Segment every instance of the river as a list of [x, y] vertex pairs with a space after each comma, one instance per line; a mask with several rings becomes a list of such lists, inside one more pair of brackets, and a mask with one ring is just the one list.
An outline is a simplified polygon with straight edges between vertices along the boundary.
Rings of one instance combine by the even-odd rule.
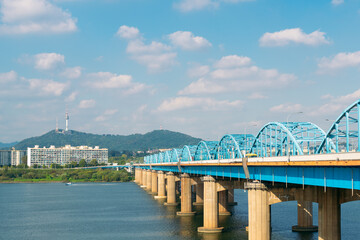
[[[69, 186], [59, 183], [47, 183], [27, 184], [0, 184], [0, 239], [9, 240], [23, 240], [72, 239], [76, 240], [103, 239], [154, 239], [158, 240], [195, 239], [213, 240], [232, 239], [247, 239], [245, 228], [247, 224], [247, 194], [242, 190], [235, 190], [235, 199], [239, 205], [232, 207], [233, 216], [220, 216], [219, 225], [225, 227], [224, 232], [220, 234], [203, 234], [197, 233], [197, 227], [202, 226], [201, 206], [193, 209], [199, 213], [192, 217], [180, 217], [176, 216], [177, 207], [169, 207], [162, 205], [161, 201], [155, 200], [147, 193], [134, 183], [80, 183]], [[292, 225], [296, 225], [297, 217], [296, 202], [279, 203], [272, 206], [272, 234], [271, 239], [276, 240], [288, 239], [309, 240], [317, 239], [317, 233], [294, 233], [290, 230]], [[342, 239], [349, 240], [357, 239], [360, 232], [360, 201], [347, 203], [342, 205]], [[317, 205], [314, 203], [314, 224], [317, 224]]]

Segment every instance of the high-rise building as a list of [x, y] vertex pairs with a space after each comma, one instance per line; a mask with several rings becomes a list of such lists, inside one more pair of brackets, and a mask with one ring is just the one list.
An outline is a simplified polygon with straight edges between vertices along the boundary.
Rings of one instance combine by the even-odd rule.
[[15, 166], [20, 165], [22, 157], [26, 155], [26, 151], [24, 150], [15, 150], [14, 148], [10, 150], [0, 150], [0, 166], [11, 166], [9, 165]]
[[66, 147], [55, 148], [55, 146], [51, 146], [48, 148], [41, 148], [37, 145], [34, 146], [36, 147], [27, 149], [27, 165], [30, 167], [34, 165], [34, 164], [42, 166], [44, 165], [48, 167], [53, 163], [55, 164], [64, 165], [73, 162], [73, 161], [79, 163], [83, 158], [88, 164], [91, 160], [96, 159], [98, 163], [108, 163], [108, 149], [104, 148], [101, 149], [97, 146], [93, 148], [86, 146], [79, 146], [75, 147], [68, 145], [64, 146]]

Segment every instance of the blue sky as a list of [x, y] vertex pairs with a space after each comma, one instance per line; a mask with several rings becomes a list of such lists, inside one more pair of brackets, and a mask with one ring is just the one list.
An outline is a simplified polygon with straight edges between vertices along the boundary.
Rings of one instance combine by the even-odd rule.
[[70, 129], [94, 133], [124, 134], [143, 133], [161, 128], [185, 133], [208, 140], [217, 140], [225, 134], [246, 132], [256, 134], [263, 125], [271, 121], [307, 121], [314, 122], [326, 131], [331, 123], [325, 119], [333, 120], [350, 104], [360, 98], [359, 72], [360, 68], [360, 30], [360, 2], [355, 0], [292, 1], [238, 0], [177, 0], [173, 1], [153, 0], [0, 0], [0, 142], [8, 142], [42, 134], [54, 128], [58, 117], [60, 128], [64, 128], [65, 109], [70, 113]]

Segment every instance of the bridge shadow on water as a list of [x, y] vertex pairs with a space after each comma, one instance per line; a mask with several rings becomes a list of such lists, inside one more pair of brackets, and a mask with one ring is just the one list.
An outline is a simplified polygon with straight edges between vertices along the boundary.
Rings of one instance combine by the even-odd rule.
[[[162, 217], [169, 221], [173, 221], [177, 227], [172, 230], [173, 237], [168, 239], [184, 239], [207, 240], [222, 240], [235, 239], [244, 240], [248, 239], [248, 234], [246, 230], [248, 223], [247, 193], [242, 190], [235, 190], [235, 198], [238, 204], [238, 205], [229, 207], [229, 209], [232, 214], [231, 216], [219, 216], [219, 226], [225, 227], [222, 233], [212, 234], [197, 233], [197, 228], [203, 226], [203, 206], [193, 206], [193, 211], [197, 212], [195, 216], [181, 217], [176, 215], [176, 211], [180, 211], [180, 205], [176, 206], [164, 206], [163, 204], [166, 200], [157, 200], [159, 207], [165, 209], [165, 213]], [[297, 202], [286, 202], [284, 203], [276, 204], [272, 206], [272, 228], [271, 239], [276, 240], [294, 239], [297, 240], [315, 240], [319, 237], [317, 233], [299, 233], [291, 231], [291, 227], [297, 224]], [[314, 204], [314, 224], [317, 225], [317, 204]]]

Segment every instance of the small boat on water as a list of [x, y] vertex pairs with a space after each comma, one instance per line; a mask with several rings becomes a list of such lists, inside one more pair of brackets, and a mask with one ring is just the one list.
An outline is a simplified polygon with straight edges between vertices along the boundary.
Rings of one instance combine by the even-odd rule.
[[72, 183], [70, 182], [65, 183], [66, 186], [72, 185]]

